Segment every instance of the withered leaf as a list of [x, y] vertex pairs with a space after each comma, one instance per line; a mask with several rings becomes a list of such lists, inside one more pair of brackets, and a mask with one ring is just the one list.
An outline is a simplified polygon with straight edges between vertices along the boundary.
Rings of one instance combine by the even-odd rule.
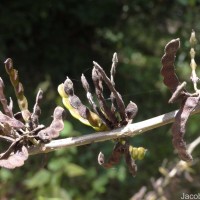
[[194, 110], [198, 103], [200, 98], [200, 96], [196, 96], [198, 97], [189, 97], [185, 100], [183, 100], [180, 108], [178, 112], [175, 117], [175, 121], [172, 126], [173, 141], [172, 139], [172, 141], [174, 146], [178, 153], [180, 158], [185, 161], [192, 161], [192, 156], [187, 152], [186, 148], [186, 144], [183, 138], [183, 137], [185, 133], [185, 129], [186, 123], [191, 112]]
[[21, 146], [21, 148], [12, 152], [9, 156], [9, 157], [4, 159], [0, 159], [0, 166], [6, 168], [11, 169], [15, 169], [13, 168], [19, 167], [23, 165], [24, 165], [24, 161], [28, 159], [28, 151], [26, 147], [25, 146]]

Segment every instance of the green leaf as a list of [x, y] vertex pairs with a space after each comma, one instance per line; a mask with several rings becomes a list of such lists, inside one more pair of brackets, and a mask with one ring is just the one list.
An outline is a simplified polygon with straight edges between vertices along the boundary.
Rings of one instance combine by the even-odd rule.
[[72, 124], [68, 121], [65, 120], [64, 123], [64, 129], [60, 132], [60, 136], [62, 137], [66, 137], [72, 135], [73, 128]]
[[107, 175], [103, 175], [105, 176], [101, 176], [97, 178], [96, 178], [92, 185], [93, 189], [94, 190], [99, 193], [104, 193], [106, 191], [106, 187], [105, 187], [108, 182]]
[[46, 184], [50, 181], [50, 177], [51, 175], [49, 171], [44, 169], [41, 170], [34, 175], [33, 177], [29, 179], [24, 182], [25, 184], [29, 189], [38, 188], [45, 185]]
[[3, 168], [1, 168], [0, 173], [0, 178], [1, 182], [6, 182], [10, 179], [12, 178], [12, 174], [10, 170]]
[[49, 162], [48, 166], [48, 170], [49, 169], [53, 171], [63, 170], [65, 167], [66, 165], [67, 167], [68, 162], [67, 161], [64, 157], [60, 157], [62, 158], [53, 159]]
[[80, 166], [73, 163], [68, 163], [70, 164], [66, 165], [65, 170], [66, 174], [70, 177], [72, 177], [81, 176], [86, 174], [86, 170]]

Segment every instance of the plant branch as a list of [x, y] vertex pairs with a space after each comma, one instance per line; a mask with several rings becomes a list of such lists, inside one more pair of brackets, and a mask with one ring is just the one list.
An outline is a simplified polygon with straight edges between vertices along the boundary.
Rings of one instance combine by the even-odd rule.
[[[76, 146], [80, 146], [88, 144], [106, 141], [124, 137], [133, 137], [135, 136], [151, 130], [165, 125], [173, 122], [176, 114], [179, 111], [177, 110], [171, 112], [155, 117], [140, 122], [129, 124], [121, 128], [115, 129], [111, 131], [100, 132], [96, 132], [91, 134], [85, 135], [78, 137], [71, 137], [63, 139], [52, 140], [52, 141], [46, 144], [42, 144], [39, 146], [32, 147], [28, 149], [30, 155], [42, 153], [46, 153], [60, 149], [72, 147]], [[200, 104], [199, 104], [191, 114], [193, 114], [200, 113]]]

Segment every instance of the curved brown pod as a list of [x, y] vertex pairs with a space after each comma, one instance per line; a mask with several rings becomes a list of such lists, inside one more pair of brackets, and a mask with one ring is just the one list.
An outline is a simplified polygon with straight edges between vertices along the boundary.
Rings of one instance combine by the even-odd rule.
[[132, 176], [136, 176], [137, 170], [137, 166], [134, 159], [132, 157], [128, 149], [127, 150], [125, 153], [125, 160], [128, 167], [129, 171], [132, 175]]
[[174, 63], [177, 51], [179, 49], [180, 45], [180, 39], [178, 38], [179, 39], [174, 39], [169, 42], [165, 47], [165, 53], [163, 57], [162, 58], [161, 63], [162, 61], [162, 66], [161, 73], [164, 78], [163, 82], [169, 89], [172, 93], [174, 92], [180, 83], [178, 78], [175, 72], [175, 68]]
[[192, 161], [192, 156], [187, 152], [186, 148], [186, 144], [183, 138], [183, 137], [185, 133], [185, 129], [186, 123], [191, 112], [194, 110], [198, 103], [200, 98], [200, 96], [196, 96], [198, 97], [188, 97], [187, 99], [183, 101], [179, 110], [175, 117], [175, 121], [172, 126], [172, 128], [173, 140], [172, 140], [174, 147], [177, 151], [179, 155], [180, 158], [185, 161]]
[[104, 154], [101, 152], [99, 153], [98, 158], [98, 163], [105, 168], [110, 168], [119, 163], [120, 160], [122, 155], [127, 151], [128, 147], [126, 143], [124, 144], [123, 144], [119, 142], [115, 144], [115, 146], [110, 157], [106, 163], [105, 161]]

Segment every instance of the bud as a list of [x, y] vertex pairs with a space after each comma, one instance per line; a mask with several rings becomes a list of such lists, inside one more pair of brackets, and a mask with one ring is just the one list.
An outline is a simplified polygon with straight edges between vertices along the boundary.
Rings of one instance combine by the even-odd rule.
[[193, 29], [191, 33], [190, 42], [191, 46], [195, 46], [197, 42], [195, 35], [195, 31]]

